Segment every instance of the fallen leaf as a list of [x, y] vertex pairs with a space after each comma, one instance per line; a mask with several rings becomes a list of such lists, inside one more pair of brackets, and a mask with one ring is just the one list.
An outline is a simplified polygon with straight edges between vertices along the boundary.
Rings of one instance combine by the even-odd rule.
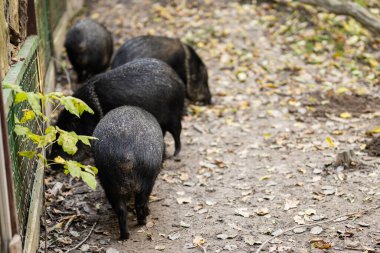
[[193, 244], [197, 246], [201, 246], [202, 245], [206, 242], [205, 239], [200, 236], [195, 236], [195, 238], [193, 240]]
[[255, 213], [260, 216], [265, 216], [263, 215], [269, 214], [269, 209], [267, 208], [259, 208], [255, 210]]
[[244, 236], [244, 242], [249, 245], [251, 246], [263, 244], [262, 243], [261, 241], [255, 241], [254, 237], [250, 235], [246, 236]]
[[307, 208], [309, 209], [306, 209], [304, 213], [309, 216], [316, 214], [316, 210], [311, 208]]
[[332, 247], [331, 243], [328, 243], [323, 240], [319, 240], [314, 242], [313, 241], [312, 246], [318, 249], [330, 249]]
[[305, 221], [301, 216], [297, 215], [293, 217], [294, 221], [298, 224], [301, 225], [305, 224]]
[[326, 140], [326, 141], [328, 144], [330, 148], [334, 148], [335, 146], [335, 145], [331, 137], [327, 137]]
[[346, 119], [352, 118], [352, 115], [348, 112], [344, 112], [340, 114], [340, 117]]
[[235, 213], [246, 218], [250, 217], [251, 214], [250, 213], [247, 208], [237, 208], [236, 210], [235, 208]]
[[155, 250], [163, 251], [165, 248], [165, 246], [163, 245], [156, 245], [155, 248]]
[[369, 131], [371, 133], [380, 133], [380, 126], [378, 126]]
[[175, 232], [169, 235], [168, 236], [169, 239], [172, 240], [176, 240], [180, 238], [180, 234], [177, 232]]
[[177, 198], [178, 205], [179, 204], [187, 204], [192, 202], [192, 198], [190, 197], [181, 197]]
[[292, 209], [297, 207], [297, 205], [301, 202], [295, 199], [286, 199], [285, 202], [284, 210], [286, 211], [287, 210]]
[[267, 180], [271, 178], [271, 175], [266, 175], [264, 176], [259, 179], [260, 181]]

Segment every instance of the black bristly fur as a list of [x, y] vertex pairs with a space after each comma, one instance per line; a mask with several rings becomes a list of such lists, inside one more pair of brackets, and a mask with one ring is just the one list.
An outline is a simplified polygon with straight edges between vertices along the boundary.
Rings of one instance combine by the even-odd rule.
[[64, 44], [70, 61], [78, 76], [78, 82], [82, 82], [85, 81], [92, 76], [101, 72], [108, 68], [113, 52], [113, 43], [112, 34], [102, 25], [91, 19], [83, 19], [75, 24], [68, 32], [66, 36], [65, 44]]
[[[182, 128], [181, 121], [184, 108], [184, 85], [176, 73], [165, 63], [156, 59], [145, 58], [136, 60], [128, 63], [120, 67], [94, 77], [87, 82], [74, 93], [73, 96], [82, 100], [90, 106], [94, 111], [94, 115], [84, 112], [80, 118], [79, 118], [65, 110], [60, 113], [56, 125], [67, 131], [74, 131], [78, 134], [91, 135], [100, 119], [108, 112], [113, 109], [125, 105], [129, 105], [141, 107], [150, 113], [156, 118], [160, 125], [164, 136], [167, 131], [171, 133], [175, 141], [175, 149], [174, 156], [177, 156], [181, 148], [180, 136]], [[51, 155], [54, 159], [55, 155], [67, 156], [61, 152], [57, 152], [60, 150], [57, 143], [52, 149]], [[81, 157], [81, 148], [76, 155], [76, 157]]]
[[159, 125], [157, 121], [151, 114], [140, 108], [129, 106], [123, 106], [110, 111], [99, 123], [94, 131], [94, 136], [98, 139], [93, 141], [93, 152], [95, 164], [99, 171], [98, 173], [101, 184], [105, 191], [106, 195], [118, 218], [120, 230], [120, 239], [129, 239], [127, 206], [129, 200], [134, 197], [138, 224], [142, 225], [146, 224], [146, 216], [149, 215], [148, 201], [156, 179], [161, 169], [164, 147], [163, 136]]
[[[208, 81], [207, 68], [201, 59], [192, 47], [183, 43], [178, 39], [171, 38], [160, 36], [139, 36], [129, 40], [119, 48], [114, 57], [111, 64], [111, 68], [115, 68], [135, 59], [146, 58], [155, 58], [164, 61], [172, 67], [180, 77], [186, 86], [186, 94], [189, 100], [206, 104], [211, 104], [211, 94], [208, 85]], [[186, 54], [188, 54], [188, 59], [186, 59]]]

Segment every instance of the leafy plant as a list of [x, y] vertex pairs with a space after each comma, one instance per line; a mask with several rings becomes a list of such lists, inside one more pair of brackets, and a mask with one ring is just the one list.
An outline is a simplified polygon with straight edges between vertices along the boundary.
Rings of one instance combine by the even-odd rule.
[[[65, 96], [59, 92], [53, 92], [46, 94], [38, 92], [24, 92], [19, 85], [3, 84], [3, 89], [11, 89], [14, 93], [14, 104], [25, 102], [29, 104], [31, 109], [23, 108], [21, 120], [14, 114], [15, 125], [14, 130], [17, 135], [23, 136], [32, 142], [37, 145], [37, 150], [21, 150], [18, 155], [32, 159], [36, 159], [40, 158], [46, 167], [52, 164], [59, 164], [63, 166], [65, 170], [65, 174], [69, 174], [76, 178], [81, 178], [90, 188], [95, 189], [96, 185], [95, 175], [99, 172], [96, 167], [88, 165], [84, 165], [78, 162], [71, 160], [66, 160], [59, 156], [55, 157], [52, 161], [48, 161], [43, 155], [48, 147], [56, 143], [62, 147], [63, 151], [70, 155], [74, 154], [78, 151], [77, 144], [80, 140], [84, 144], [90, 146], [90, 140], [95, 138], [90, 136], [78, 135], [72, 131], [70, 132], [63, 130], [56, 126], [49, 125], [50, 119], [45, 113], [47, 102], [54, 106], [53, 112], [61, 105], [71, 113], [79, 117], [86, 111], [93, 114], [93, 110], [85, 103], [81, 100], [71, 96]], [[26, 124], [33, 120], [37, 126], [37, 132], [33, 132]], [[60, 136], [57, 138], [57, 133]]]

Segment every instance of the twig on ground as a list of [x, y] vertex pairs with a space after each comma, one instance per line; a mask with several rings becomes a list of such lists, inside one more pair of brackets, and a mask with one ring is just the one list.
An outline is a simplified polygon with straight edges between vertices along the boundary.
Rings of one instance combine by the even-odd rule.
[[206, 250], [207, 246], [204, 247], [200, 245], [198, 245], [203, 251], [203, 253], [207, 253], [207, 248]]
[[344, 220], [338, 220], [337, 222], [337, 219], [343, 218], [343, 217], [356, 215], [361, 213], [365, 213], [370, 211], [375, 210], [380, 208], [380, 205], [377, 205], [377, 206], [351, 213], [337, 216], [333, 218], [318, 222], [308, 224], [300, 225], [299, 225], [286, 229], [280, 233], [274, 236], [263, 242], [261, 246], [257, 249], [255, 253], [259, 253], [260, 251], [264, 249], [267, 244], [274, 239], [288, 232], [298, 228], [308, 227], [317, 225], [330, 222], [335, 222], [335, 223], [343, 221]]
[[76, 249], [80, 247], [84, 242], [86, 242], [92, 233], [94, 229], [97, 224], [98, 221], [96, 221], [93, 225], [89, 233], [88, 234], [80, 243], [73, 247], [67, 250], [65, 253], [71, 252], [71, 251]]
[[346, 249], [355, 251], [359, 251], [371, 253], [373, 252], [373, 253], [377, 252], [373, 249], [363, 248], [358, 248], [344, 247], [344, 249]]

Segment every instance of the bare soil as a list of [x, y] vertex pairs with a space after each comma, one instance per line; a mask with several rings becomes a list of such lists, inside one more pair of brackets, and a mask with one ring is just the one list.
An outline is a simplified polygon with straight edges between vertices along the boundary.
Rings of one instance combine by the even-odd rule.
[[[109, 1], [89, 1], [85, 15], [98, 20], [113, 32], [116, 49], [130, 37], [146, 34], [175, 36], [193, 44], [208, 66], [210, 87], [213, 95], [213, 105], [205, 107], [189, 105], [189, 114], [183, 121], [181, 161], [176, 162], [169, 158], [157, 180], [150, 202], [151, 213], [146, 226], [138, 226], [132, 211], [129, 221], [131, 239], [119, 242], [118, 222], [99, 185], [95, 192], [83, 184], [57, 171], [49, 171], [46, 180], [47, 225], [48, 229], [48, 252], [64, 252], [77, 245], [90, 234], [83, 244], [71, 252], [254, 252], [268, 239], [278, 236], [265, 246], [264, 252], [380, 252], [380, 169], [363, 150], [370, 139], [365, 133], [380, 123], [377, 114], [379, 107], [378, 88], [351, 74], [343, 65], [341, 71], [330, 65], [317, 66], [289, 50], [288, 38], [278, 32], [278, 21], [284, 23], [298, 15], [291, 7], [263, 4], [258, 6], [227, 1], [206, 1], [195, 6], [186, 6], [170, 1], [163, 3], [155, 1]], [[337, 153], [353, 149], [359, 160], [346, 167], [334, 165]], [[349, 92], [339, 95], [331, 83], [337, 86], [347, 83]], [[172, 154], [173, 144], [171, 136], [166, 136], [167, 152]], [[306, 227], [281, 232], [301, 224], [310, 224]], [[67, 79], [61, 76], [60, 83], [67, 88]], [[358, 95], [355, 91], [360, 87], [368, 92]], [[375, 144], [372, 152], [379, 154], [379, 144]], [[44, 232], [41, 236], [41, 253], [44, 247]], [[352, 117], [339, 117], [344, 112], [350, 113]], [[331, 56], [326, 61], [336, 61]]]

